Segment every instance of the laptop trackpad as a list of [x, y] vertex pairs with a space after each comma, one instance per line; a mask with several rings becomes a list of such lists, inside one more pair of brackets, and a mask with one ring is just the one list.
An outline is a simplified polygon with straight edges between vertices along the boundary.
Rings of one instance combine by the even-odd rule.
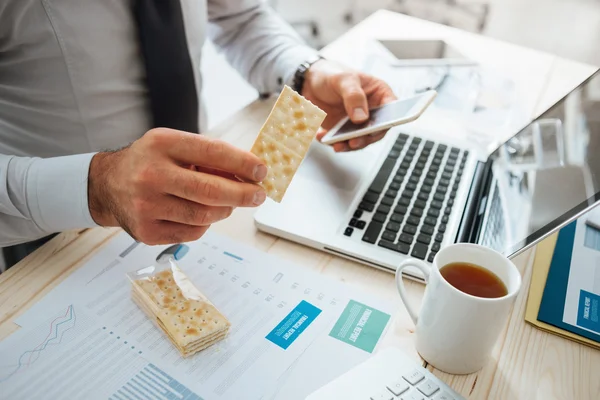
[[370, 169], [372, 163], [375, 158], [373, 152], [367, 149], [352, 152], [336, 153], [328, 146], [318, 143], [313, 143], [309, 149], [308, 153], [298, 172], [300, 175], [313, 181], [318, 181], [327, 185], [333, 186], [346, 191], [354, 191], [365, 171]]

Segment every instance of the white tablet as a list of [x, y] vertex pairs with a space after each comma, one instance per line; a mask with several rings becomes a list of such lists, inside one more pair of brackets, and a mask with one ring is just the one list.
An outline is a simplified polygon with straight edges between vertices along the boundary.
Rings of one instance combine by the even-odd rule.
[[381, 46], [392, 56], [393, 60], [390, 64], [396, 67], [408, 67], [449, 66], [475, 66], [478, 64], [473, 60], [468, 58], [454, 47], [443, 40], [439, 39], [417, 39], [385, 40], [381, 39], [376, 42]]
[[394, 126], [414, 121], [426, 110], [436, 96], [437, 92], [433, 90], [430, 90], [412, 97], [401, 99], [369, 110], [369, 120], [360, 124], [355, 124], [347, 117], [343, 118], [333, 127], [328, 132], [322, 139], [322, 143], [330, 144], [386, 130]]

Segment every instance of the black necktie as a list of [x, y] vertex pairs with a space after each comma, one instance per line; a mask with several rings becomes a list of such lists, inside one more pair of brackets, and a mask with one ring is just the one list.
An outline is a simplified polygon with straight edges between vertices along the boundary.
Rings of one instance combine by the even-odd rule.
[[163, 127], [199, 133], [198, 118], [199, 108], [193, 68], [188, 49], [180, 0], [134, 0], [133, 12], [137, 25], [142, 54], [145, 62], [147, 85], [149, 94], [154, 127]]

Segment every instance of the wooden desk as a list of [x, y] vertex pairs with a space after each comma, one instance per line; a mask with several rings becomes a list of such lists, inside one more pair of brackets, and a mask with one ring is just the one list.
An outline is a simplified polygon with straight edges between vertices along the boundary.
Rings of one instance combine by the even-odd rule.
[[[600, 369], [600, 352], [537, 330], [523, 322], [527, 290], [530, 280], [533, 251], [529, 251], [516, 258], [524, 279], [523, 290], [518, 298], [513, 312], [496, 346], [492, 360], [480, 372], [466, 376], [455, 376], [433, 371], [466, 397], [472, 399], [600, 399], [600, 381], [597, 377]], [[443, 37], [465, 53], [485, 65], [492, 66], [514, 79], [530, 115], [534, 117], [594, 71], [592, 67], [443, 26], [388, 12], [378, 12], [323, 50], [326, 56], [354, 65], [360, 58], [360, 50], [368, 38], [414, 38]], [[322, 274], [341, 280], [349, 285], [394, 300], [398, 305], [393, 325], [383, 341], [383, 346], [397, 346], [416, 359], [420, 359], [414, 348], [413, 325], [397, 295], [392, 275], [258, 232], [253, 225], [253, 210], [239, 209], [227, 220], [215, 225], [213, 230], [266, 251], [279, 255]], [[115, 234], [118, 229], [96, 229], [63, 233], [9, 271], [0, 276], [0, 340], [19, 328], [11, 321], [41, 298]], [[209, 134], [248, 148], [273, 104], [273, 99], [251, 103]], [[421, 298], [424, 286], [411, 281], [406, 283], [416, 302]]]

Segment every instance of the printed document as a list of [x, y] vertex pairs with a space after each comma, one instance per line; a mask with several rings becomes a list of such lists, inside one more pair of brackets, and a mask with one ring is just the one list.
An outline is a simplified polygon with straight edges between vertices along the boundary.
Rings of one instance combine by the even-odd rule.
[[[97, 331], [100, 339], [108, 337], [130, 349], [135, 348], [135, 367], [124, 366], [122, 372], [113, 372], [121, 379], [113, 384], [108, 380], [102, 394], [122, 392], [123, 379], [140, 375], [145, 368], [168, 381], [182, 385], [179, 390], [202, 399], [302, 399], [321, 386], [369, 357], [390, 325], [393, 305], [376, 298], [353, 291], [343, 284], [318, 275], [278, 258], [212, 233], [206, 234], [200, 241], [172, 246], [147, 246], [136, 242], [123, 232], [105, 245], [98, 253], [16, 321], [24, 329], [43, 330], [37, 327], [48, 326], [48, 316], [64, 315], [69, 308], [86, 317], [89, 332], [80, 332], [85, 336]], [[131, 300], [131, 285], [125, 274], [168, 261], [172, 258], [191, 280], [232, 323], [230, 332], [226, 339], [199, 353], [184, 359], [163, 333]], [[26, 371], [0, 381], [0, 389], [16, 390], [22, 379], [32, 379]], [[19, 357], [11, 352], [6, 358], [4, 342], [0, 344], [1, 364], [19, 365]], [[64, 346], [49, 346], [55, 352], [65, 354], [69, 347], [78, 348], [77, 341], [83, 338], [78, 336]], [[39, 366], [52, 362], [52, 354], [37, 353], [40, 359]], [[30, 340], [21, 339], [23, 349], [38, 345], [34, 337]], [[91, 368], [89, 377], [84, 367], [77, 369], [93, 381]]]
[[595, 341], [600, 342], [600, 208], [596, 207], [578, 219], [560, 230], [551, 263], [537, 319]]

